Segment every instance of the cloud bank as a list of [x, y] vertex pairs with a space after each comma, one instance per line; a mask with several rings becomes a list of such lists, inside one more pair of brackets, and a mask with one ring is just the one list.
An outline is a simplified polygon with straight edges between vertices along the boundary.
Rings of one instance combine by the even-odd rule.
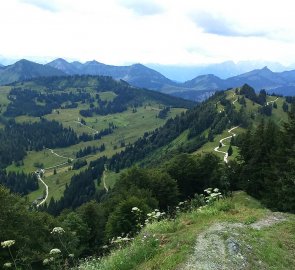
[[0, 30], [1, 36], [0, 53], [6, 57], [15, 59], [20, 58], [28, 58], [33, 60], [46, 59], [50, 60], [57, 57], [61, 57], [73, 60], [86, 61], [91, 59], [110, 64], [150, 63], [190, 65], [194, 64], [222, 62], [228, 60], [238, 61], [249, 60], [263, 60], [276, 61], [286, 64], [295, 63], [295, 17], [293, 13], [293, 1], [289, 0], [272, 1], [260, 0], [237, 1], [231, 0], [208, 0], [204, 1], [186, 0], [110, 0], [106, 1], [88, 0], [10, 0], [0, 2]]

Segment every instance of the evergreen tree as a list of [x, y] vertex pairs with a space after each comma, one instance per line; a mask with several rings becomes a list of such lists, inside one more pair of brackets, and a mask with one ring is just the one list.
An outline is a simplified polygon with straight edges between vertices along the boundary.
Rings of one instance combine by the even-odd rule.
[[289, 108], [288, 104], [285, 102], [283, 102], [282, 108], [284, 112], [287, 112]]
[[230, 156], [233, 154], [233, 150], [231, 145], [230, 145], [227, 152], [229, 157]]

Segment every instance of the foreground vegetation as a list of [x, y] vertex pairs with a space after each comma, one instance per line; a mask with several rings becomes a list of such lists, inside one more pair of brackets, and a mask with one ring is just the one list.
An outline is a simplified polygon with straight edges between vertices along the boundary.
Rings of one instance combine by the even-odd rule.
[[[79, 269], [91, 270], [92, 269], [127, 269], [172, 269], [185, 268], [185, 264], [193, 252], [197, 237], [204, 232], [211, 226], [215, 224], [222, 224], [226, 223], [233, 224], [240, 224], [245, 227], [239, 230], [238, 240], [243, 248], [251, 248], [251, 251], [245, 255], [248, 269], [293, 269], [294, 261], [295, 244], [294, 215], [286, 215], [283, 222], [264, 227], [260, 230], [253, 229], [251, 225], [268, 217], [272, 216], [272, 212], [262, 207], [259, 202], [242, 192], [235, 192], [233, 196], [215, 202], [205, 207], [198, 208], [194, 205], [195, 201], [187, 202], [185, 206], [181, 205], [181, 209], [174, 219], [163, 219], [147, 225], [135, 238], [131, 244], [127, 243], [121, 243], [121, 246], [111, 251], [108, 256], [98, 259], [89, 259], [80, 265]], [[233, 236], [225, 229], [221, 232], [225, 241]], [[217, 248], [212, 245], [212, 253]], [[226, 265], [218, 265], [223, 268]]]

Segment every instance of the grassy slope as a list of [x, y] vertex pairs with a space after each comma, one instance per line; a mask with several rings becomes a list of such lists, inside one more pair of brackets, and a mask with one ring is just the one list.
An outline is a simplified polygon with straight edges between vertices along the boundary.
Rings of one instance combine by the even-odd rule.
[[[166, 120], [155, 117], [158, 113], [158, 105], [154, 104], [154, 106], [139, 107], [136, 113], [132, 113], [131, 108], [126, 112], [118, 114], [103, 116], [99, 116], [85, 119], [88, 124], [99, 130], [106, 127], [109, 122], [113, 122], [118, 128], [114, 130], [114, 133], [104, 137], [100, 140], [96, 141], [84, 142], [69, 147], [56, 149], [54, 151], [60, 155], [72, 158], [75, 158], [75, 153], [86, 146], [100, 146], [103, 142], [106, 146], [106, 151], [85, 157], [88, 162], [104, 155], [110, 157], [117, 152], [122, 150], [125, 148], [120, 147], [120, 142], [123, 141], [127, 144], [133, 142], [147, 131], [151, 131], [164, 124]], [[24, 160], [24, 166], [17, 167], [14, 165], [9, 166], [7, 170], [31, 172], [35, 171], [34, 163], [40, 161], [43, 163], [45, 168], [59, 164], [68, 160], [51, 154], [49, 150], [45, 150], [40, 152], [30, 151]], [[50, 193], [49, 200], [52, 195], [55, 199], [59, 199], [65, 187], [65, 183], [69, 183], [72, 174], [66, 169], [70, 166], [65, 164], [64, 168], [57, 169], [57, 175], [52, 175], [53, 171], [51, 169], [47, 175], [46, 182], [49, 186]], [[176, 108], [171, 110], [168, 117], [174, 117], [184, 110], [182, 109]], [[61, 121], [66, 126], [62, 121], [70, 118], [64, 118], [64, 113], [60, 109], [60, 113], [55, 120]], [[36, 194], [42, 194], [42, 190], [40, 193], [36, 191], [30, 194], [29, 198], [32, 200], [36, 199]], [[107, 175], [107, 181], [111, 181], [110, 187], [114, 184], [113, 178]], [[57, 185], [55, 180], [58, 176], [60, 180]], [[76, 124], [77, 129], [73, 128], [76, 132], [80, 127]], [[75, 119], [75, 111], [73, 115], [71, 119]], [[50, 114], [48, 118], [54, 119]], [[88, 128], [85, 132], [89, 132]], [[113, 148], [117, 145], [117, 149]], [[98, 119], [97, 124], [95, 119]], [[86, 167], [80, 169], [85, 169]]]
[[[186, 130], [170, 143], [169, 144], [158, 149], [145, 158], [141, 163], [148, 164], [155, 164], [160, 160], [165, 157], [167, 158], [167, 154], [173, 154], [181, 145], [186, 143], [187, 141], [188, 130]], [[202, 154], [206, 153], [213, 152], [223, 160], [223, 154], [214, 151], [214, 148], [218, 146], [220, 139], [230, 136], [227, 129], [220, 134], [214, 136], [214, 142], [209, 142], [205, 144], [199, 149], [193, 153], [193, 155]], [[287, 121], [288, 117], [286, 113], [282, 110], [282, 105], [285, 99], [280, 97], [276, 102], [278, 104], [277, 109], [273, 108], [272, 117], [265, 117], [265, 119], [272, 119], [276, 123], [281, 124]], [[256, 112], [261, 106], [261, 105], [254, 103], [250, 100], [246, 98], [246, 107], [245, 109], [249, 116], [252, 112], [255, 116], [255, 120], [252, 122], [255, 127], [261, 120], [262, 116]], [[236, 95], [234, 90], [226, 91], [227, 99], [231, 101], [231, 102], [235, 101], [239, 97], [243, 97], [240, 95]], [[238, 156], [238, 148], [233, 146], [233, 154], [227, 160], [232, 160]], [[229, 146], [230, 140], [227, 140], [223, 142], [226, 146], [220, 148], [219, 150], [226, 152]], [[234, 130], [237, 135], [242, 133], [246, 130], [240, 127]], [[217, 111], [224, 111], [224, 108], [218, 101], [217, 106]], [[240, 110], [241, 106], [238, 102], [234, 103], [236, 110]], [[268, 96], [266, 101], [271, 101], [276, 99], [276, 97]], [[208, 134], [208, 129], [203, 133], [206, 137]]]
[[[100, 146], [103, 142], [106, 146], [106, 151], [85, 157], [88, 162], [104, 155], [109, 157], [119, 151], [125, 150], [119, 145], [123, 141], [126, 143], [132, 143], [146, 131], [150, 131], [164, 124], [165, 120], [155, 117], [162, 106], [154, 102], [150, 103], [148, 102], [145, 106], [138, 108], [136, 113], [132, 112], [131, 107], [128, 111], [118, 114], [85, 118], [88, 127], [82, 126], [76, 122], [80, 117], [79, 110], [83, 108], [87, 108], [87, 104], [79, 104], [79, 107], [75, 109], [60, 109], [45, 117], [49, 120], [55, 120], [59, 121], [65, 126], [73, 128], [78, 134], [87, 133], [95, 133], [90, 128], [97, 130], [107, 128], [110, 122], [114, 123], [118, 128], [111, 134], [98, 141], [84, 142], [66, 148], [54, 149], [58, 154], [72, 158], [75, 158], [75, 153], [86, 146]], [[35, 170], [34, 163], [42, 161], [45, 168], [59, 164], [67, 160], [53, 155], [47, 150], [39, 152], [30, 151], [24, 161], [24, 166], [17, 167], [13, 165], [9, 166], [7, 170], [31, 172]], [[69, 182], [72, 174], [79, 172], [77, 171], [71, 173], [67, 172], [70, 165], [66, 165], [57, 170], [57, 175], [53, 175], [53, 170], [48, 171], [46, 175], [50, 186], [51, 193], [55, 199], [60, 198], [65, 184]], [[157, 150], [149, 155], [143, 162], [151, 164], [155, 161], [160, 159], [168, 153], [172, 153], [180, 146], [187, 141], [187, 137], [188, 131], [185, 131], [171, 143]], [[220, 139], [230, 135], [225, 130], [222, 134], [215, 136], [214, 141], [206, 144], [193, 154], [200, 154], [214, 151], [214, 147], [218, 146]], [[276, 122], [280, 123], [287, 120], [287, 114], [282, 111], [283, 97], [277, 100], [278, 109], [273, 109], [273, 114], [271, 118]], [[257, 109], [261, 106], [247, 99], [246, 111], [257, 115], [253, 125], [259, 123], [261, 118], [257, 113]], [[8, 101], [6, 97], [10, 87], [1, 87], [0, 96], [0, 102], [7, 105]], [[107, 100], [112, 100], [116, 95], [111, 91], [106, 91], [99, 94], [101, 98]], [[17, 122], [32, 121], [39, 121], [39, 118], [24, 116], [16, 117]], [[232, 102], [239, 96], [234, 94], [234, 90], [226, 91], [227, 95], [227, 99]], [[109, 172], [106, 176], [106, 182], [110, 181], [110, 187], [119, 176], [114, 177]], [[167, 117], [172, 117], [184, 110], [173, 108]], [[29, 195], [30, 199], [36, 199], [36, 194], [40, 193], [43, 187]], [[235, 158], [238, 154], [238, 149], [233, 146], [233, 154], [228, 160]], [[44, 91], [32, 83], [28, 82], [29, 86], [35, 90]], [[222, 152], [228, 150], [229, 141], [225, 141], [226, 146], [221, 148]], [[218, 112], [224, 110], [223, 106], [219, 103], [217, 107]], [[238, 134], [244, 131], [241, 127], [234, 131]], [[234, 103], [238, 111], [242, 106], [237, 102]], [[267, 101], [274, 100], [276, 97], [267, 96]], [[69, 88], [64, 91], [67, 92], [74, 91], [74, 88]], [[86, 88], [89, 93], [93, 94], [91, 87]], [[222, 158], [222, 153], [213, 152]]]
[[[81, 267], [86, 270], [95, 269], [99, 270], [132, 269], [146, 270], [151, 269], [167, 270], [174, 269], [183, 269], [183, 265], [190, 257], [193, 252], [197, 237], [206, 230], [213, 224], [227, 222], [230, 224], [235, 223], [239, 223], [243, 224], [243, 229], [239, 230], [239, 234], [234, 236], [240, 243], [242, 249], [244, 246], [252, 250], [244, 255], [249, 265], [248, 269], [294, 269], [295, 257], [295, 228], [294, 224], [295, 220], [295, 215], [287, 215], [287, 220], [275, 225], [257, 230], [250, 227], [251, 224], [272, 215], [272, 212], [264, 208], [255, 200], [242, 192], [236, 192], [233, 197], [220, 201], [214, 205], [209, 207], [205, 210], [201, 211], [194, 209], [186, 213], [182, 213], [174, 220], [165, 220], [148, 225], [135, 239], [132, 243], [124, 248], [114, 251], [108, 256], [99, 260], [94, 260], [83, 263]], [[231, 232], [224, 231], [221, 236], [226, 240]]]
[[[280, 124], [288, 120], [288, 115], [282, 110], [282, 106], [285, 99], [280, 97], [276, 100], [277, 105], [277, 109], [273, 108], [271, 117], [265, 117], [267, 121], [267, 119], [272, 119], [275, 123]], [[227, 129], [221, 134], [216, 135], [213, 142], [209, 142], [204, 145], [193, 154], [200, 154], [205, 153], [212, 152], [215, 147], [219, 145], [220, 139], [230, 136]], [[255, 127], [261, 120], [262, 116], [257, 113], [258, 108], [262, 106], [254, 103], [252, 101], [246, 98], [246, 112], [250, 115], [252, 112], [255, 116], [255, 120], [252, 122]], [[239, 95], [234, 95], [234, 89], [226, 92], [228, 100], [232, 102], [236, 100], [236, 98], [243, 96]], [[238, 156], [238, 148], [233, 146], [233, 155], [228, 159], [231, 160]], [[218, 149], [225, 152], [228, 150], [230, 140], [224, 141], [226, 146]], [[238, 135], [242, 133], [246, 130], [242, 128], [238, 128], [233, 131]], [[240, 110], [241, 106], [237, 101], [234, 104], [236, 110]], [[267, 96], [267, 101], [273, 101], [278, 97]], [[223, 111], [224, 109], [222, 105], [218, 104], [217, 111]], [[218, 156], [223, 159], [223, 155], [217, 152], [213, 152]]]
[[[137, 108], [137, 112], [133, 113], [131, 107], [126, 111], [121, 113], [103, 116], [97, 115], [90, 117], [84, 119], [88, 127], [81, 125], [75, 121], [82, 118], [78, 110], [87, 109], [89, 105], [80, 103], [78, 108], [70, 109], [59, 109], [54, 111], [50, 114], [45, 116], [46, 119], [59, 121], [66, 127], [70, 127], [78, 134], [86, 133], [90, 134], [94, 134], [96, 129], [99, 131], [106, 128], [112, 123], [117, 126], [113, 133], [104, 137], [100, 140], [79, 143], [79, 144], [64, 148], [54, 149], [57, 154], [75, 159], [76, 152], [88, 146], [100, 146], [103, 142], [107, 148], [104, 152], [91, 155], [85, 157], [88, 163], [89, 162], [105, 155], [109, 157], [125, 149], [121, 146], [121, 142], [127, 144], [135, 141], [147, 131], [151, 131], [163, 125], [167, 119], [161, 119], [156, 117], [163, 105], [154, 101], [146, 100], [145, 104], [141, 107]], [[39, 151], [30, 151], [24, 160], [24, 165], [17, 167], [14, 164], [6, 168], [10, 171], [23, 171], [30, 173], [36, 170], [35, 163], [40, 162], [44, 164], [44, 168], [51, 167], [67, 161], [66, 159], [55, 156], [49, 150]], [[46, 171], [45, 175], [47, 184], [49, 185], [50, 194], [49, 199], [52, 195], [56, 199], [60, 198], [63, 192], [66, 183], [69, 183], [72, 175], [86, 168], [86, 166], [77, 171], [69, 172], [70, 163], [57, 169], [57, 174], [53, 176], [53, 169]], [[8, 105], [7, 95], [12, 87], [1, 87], [0, 96], [0, 104]], [[113, 91], [99, 92], [100, 97], [105, 100], [110, 101], [115, 98], [116, 94]], [[28, 121], [39, 121], [39, 117], [19, 116], [15, 120], [20, 123]], [[106, 176], [106, 180], [111, 188], [118, 177], [109, 172]], [[31, 201], [43, 193], [43, 185], [40, 185], [40, 189], [28, 195]], [[171, 108], [167, 118], [173, 117], [185, 110], [180, 108]], [[43, 88], [34, 84], [33, 82], [26, 82], [26, 87], [43, 92]], [[85, 87], [86, 91], [93, 95], [95, 94], [91, 87]], [[63, 91], [66, 92], [75, 91], [75, 88], [68, 88]]]

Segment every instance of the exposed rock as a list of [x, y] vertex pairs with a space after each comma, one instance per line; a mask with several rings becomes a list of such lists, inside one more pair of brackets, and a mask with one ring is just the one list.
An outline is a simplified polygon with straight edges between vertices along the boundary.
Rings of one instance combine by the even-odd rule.
[[[249, 225], [238, 223], [218, 223], [213, 225], [202, 233], [198, 235], [195, 247], [194, 248], [194, 252], [186, 263], [179, 268], [179, 270], [245, 270], [250, 268], [247, 260], [247, 255], [252, 252], [252, 247], [238, 238], [243, 233], [243, 229], [251, 228], [259, 230], [264, 227], [267, 227], [286, 220], [286, 216], [281, 213], [271, 213], [266, 218]], [[260, 269], [265, 269], [262, 265]]]

